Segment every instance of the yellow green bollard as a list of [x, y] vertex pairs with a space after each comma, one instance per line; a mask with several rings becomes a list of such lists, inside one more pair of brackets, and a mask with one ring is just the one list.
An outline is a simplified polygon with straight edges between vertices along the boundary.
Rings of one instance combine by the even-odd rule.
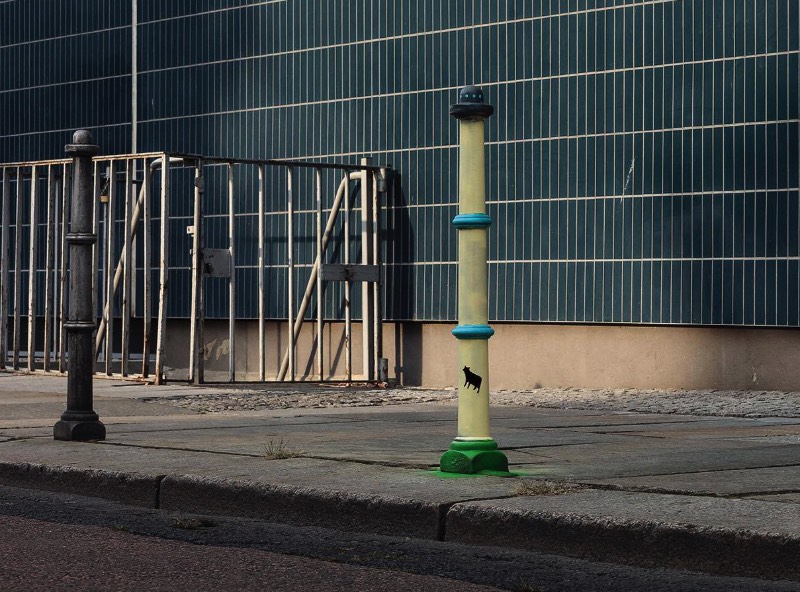
[[495, 331], [488, 325], [487, 235], [492, 219], [486, 214], [485, 193], [484, 121], [494, 113], [494, 107], [483, 102], [483, 92], [475, 86], [467, 86], [460, 90], [458, 104], [450, 106], [450, 114], [459, 120], [459, 212], [452, 222], [458, 231], [459, 264], [458, 271], [458, 296], [459, 324], [452, 332], [459, 344], [459, 380], [458, 435], [441, 458], [440, 467], [442, 472], [468, 474], [508, 474], [508, 460], [489, 433], [489, 386], [488, 341]]

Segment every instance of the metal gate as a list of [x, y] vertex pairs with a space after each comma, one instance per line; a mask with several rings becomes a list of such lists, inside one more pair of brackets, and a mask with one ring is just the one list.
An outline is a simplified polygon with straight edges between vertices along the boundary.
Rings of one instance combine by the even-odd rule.
[[[258, 377], [249, 372], [246, 378], [259, 380], [375, 380], [381, 377], [382, 342], [381, 283], [381, 195], [386, 193], [387, 168], [371, 165], [367, 158], [357, 165], [205, 158], [195, 166], [193, 223], [186, 229], [192, 240], [192, 300], [189, 378], [196, 383], [206, 381], [206, 363], [213, 355], [211, 343], [205, 336], [208, 313], [220, 318], [220, 307], [227, 308], [227, 340], [221, 340], [228, 363], [224, 380], [235, 381], [238, 376], [238, 342], [243, 339], [237, 330], [237, 321], [249, 315], [237, 309], [245, 299], [238, 295], [243, 288], [257, 300]], [[326, 351], [324, 333], [330, 323], [340, 324], [344, 363], [338, 364]], [[267, 323], [275, 321], [274, 309], [286, 307], [285, 346], [276, 348], [278, 340], [267, 338]], [[305, 348], [306, 360], [314, 359], [303, 368], [297, 358], [305, 321], [314, 322], [310, 346]], [[353, 364], [353, 316], [359, 318], [361, 329], [361, 372]], [[256, 217], [257, 232], [250, 241], [237, 241], [238, 229], [248, 217]], [[269, 306], [268, 297], [277, 284], [284, 286], [285, 304]], [[248, 287], [242, 288], [247, 278], [240, 265], [257, 262]], [[269, 368], [269, 358], [279, 351], [279, 358], [274, 368]], [[214, 213], [205, 211], [209, 204], [217, 204]], [[249, 252], [241, 252], [241, 246], [249, 242]], [[360, 304], [354, 316], [354, 299]], [[354, 298], [355, 283], [360, 293]]]
[[[381, 378], [381, 209], [390, 170], [363, 159], [359, 165], [217, 158], [163, 153], [95, 157], [93, 229], [96, 235], [92, 289], [98, 327], [96, 334], [97, 369], [107, 375], [183, 379], [204, 382], [211, 357], [208, 326], [227, 320], [227, 345], [217, 349], [217, 358], [228, 358], [225, 372], [210, 364], [220, 380], [373, 380]], [[65, 244], [71, 195], [71, 160], [2, 164], [2, 208], [0, 212], [0, 341], [0, 369], [65, 372], [67, 353], [64, 326], [68, 308], [66, 282], [69, 257]], [[361, 363], [353, 365], [353, 352], [360, 342]], [[252, 325], [257, 325], [257, 348], [253, 347]], [[354, 339], [353, 324], [360, 324], [359, 339]]]

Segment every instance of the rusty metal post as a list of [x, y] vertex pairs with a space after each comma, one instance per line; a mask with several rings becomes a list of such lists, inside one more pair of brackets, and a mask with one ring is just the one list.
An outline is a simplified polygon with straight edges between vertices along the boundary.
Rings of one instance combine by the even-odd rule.
[[91, 334], [96, 327], [92, 298], [92, 247], [97, 239], [92, 223], [93, 208], [92, 157], [99, 152], [99, 147], [94, 145], [91, 133], [86, 130], [77, 130], [73, 137], [73, 143], [65, 146], [65, 152], [73, 158], [73, 196], [69, 232], [66, 237], [70, 252], [69, 289], [69, 318], [65, 326], [68, 342], [68, 363], [67, 408], [54, 427], [54, 440], [105, 440], [106, 430], [93, 409], [94, 345]]

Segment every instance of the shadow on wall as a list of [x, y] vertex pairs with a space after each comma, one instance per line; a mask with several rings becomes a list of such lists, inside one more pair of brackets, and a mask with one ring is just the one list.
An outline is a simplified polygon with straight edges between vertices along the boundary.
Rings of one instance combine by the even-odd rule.
[[[394, 172], [389, 180], [389, 195], [383, 232], [386, 242], [384, 246], [385, 259], [384, 308], [384, 320], [407, 320], [416, 318], [416, 270], [415, 233], [410, 219], [408, 205], [408, 196], [403, 186], [401, 173]], [[420, 385], [422, 376], [422, 326], [418, 323], [407, 323], [399, 322], [395, 325], [394, 338], [394, 366], [393, 373], [398, 382], [405, 385]]]

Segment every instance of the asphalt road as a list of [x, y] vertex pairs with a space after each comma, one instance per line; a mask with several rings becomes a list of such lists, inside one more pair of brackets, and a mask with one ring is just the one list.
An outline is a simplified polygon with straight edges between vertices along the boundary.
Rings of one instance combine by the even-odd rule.
[[800, 583], [714, 577], [695, 573], [658, 569], [651, 570], [534, 553], [369, 535], [346, 534], [319, 528], [304, 528], [222, 517], [184, 515], [142, 508], [134, 508], [92, 498], [0, 487], [0, 585], [3, 591], [160, 591], [264, 590], [277, 591], [471, 591], [503, 589], [531, 592], [613, 591], [682, 592], [735, 592], [800, 591]]

